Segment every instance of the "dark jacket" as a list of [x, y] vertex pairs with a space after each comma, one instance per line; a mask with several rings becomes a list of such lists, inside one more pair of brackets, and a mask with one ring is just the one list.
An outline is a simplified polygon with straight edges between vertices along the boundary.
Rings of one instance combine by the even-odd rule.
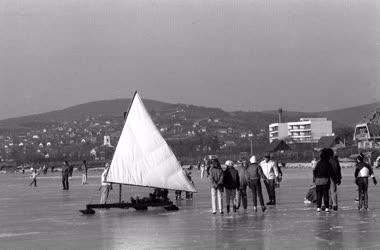
[[216, 188], [222, 188], [223, 186], [223, 169], [222, 171], [221, 167], [211, 167], [209, 170], [209, 174], [211, 185], [211, 187]]
[[336, 177], [332, 169], [332, 167], [328, 160], [324, 159], [326, 160], [320, 160], [313, 171], [313, 179], [315, 182], [317, 178], [321, 179], [324, 178], [331, 179], [334, 181], [336, 181]]
[[237, 169], [239, 177], [240, 184], [239, 185], [240, 188], [243, 188], [247, 186], [247, 169], [246, 167], [242, 165], [243, 166], [239, 166]]
[[253, 163], [252, 165], [251, 163], [247, 169], [247, 178], [248, 182], [252, 180], [256, 180], [262, 178], [264, 179], [262, 180], [267, 180], [267, 178], [264, 174], [261, 168], [257, 163]]
[[70, 170], [69, 172], [69, 166], [64, 165], [62, 168], [62, 177], [68, 178], [69, 174]]
[[341, 167], [337, 158], [338, 157], [332, 157], [331, 159], [330, 157], [329, 163], [331, 164], [332, 168], [333, 171], [336, 179], [336, 181], [339, 185], [341, 182], [342, 177], [341, 172]]
[[223, 184], [224, 182], [224, 187], [227, 189], [234, 189], [239, 188], [240, 183], [238, 171], [235, 168], [231, 167], [227, 167], [227, 168], [224, 173]]

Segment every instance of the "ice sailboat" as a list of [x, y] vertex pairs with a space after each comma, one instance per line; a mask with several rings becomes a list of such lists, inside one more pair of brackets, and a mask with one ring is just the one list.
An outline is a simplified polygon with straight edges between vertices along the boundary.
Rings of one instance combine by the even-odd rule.
[[90, 214], [94, 213], [93, 208], [134, 208], [140, 210], [144, 210], [151, 206], [162, 206], [168, 209], [178, 210], [178, 209], [168, 198], [158, 198], [152, 194], [149, 198], [145, 198], [141, 201], [136, 201], [129, 203], [125, 203], [121, 201], [121, 185], [127, 185], [149, 187], [164, 190], [178, 190], [190, 192], [196, 192], [194, 186], [187, 178], [179, 162], [155, 125], [145, 107], [139, 94], [135, 92], [128, 111], [125, 118], [125, 123], [114, 154], [108, 173], [106, 177], [106, 181], [113, 184], [119, 184], [119, 202], [107, 204], [88, 204], [85, 210], [80, 211], [85, 214]]

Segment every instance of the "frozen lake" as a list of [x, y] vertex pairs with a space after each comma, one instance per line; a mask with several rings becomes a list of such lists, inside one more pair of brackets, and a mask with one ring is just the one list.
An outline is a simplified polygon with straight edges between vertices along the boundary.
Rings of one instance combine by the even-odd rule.
[[[28, 187], [30, 180], [27, 175], [15, 174], [0, 175], [0, 249], [89, 249], [184, 248], [211, 248], [290, 249], [352, 249], [359, 248], [380, 249], [380, 224], [377, 220], [380, 203], [379, 189], [371, 183], [369, 190], [369, 211], [359, 212], [354, 199], [357, 194], [353, 176], [353, 169], [343, 169], [343, 184], [339, 187], [340, 211], [328, 214], [322, 213], [318, 215], [314, 206], [303, 205], [303, 201], [312, 177], [310, 170], [298, 169], [284, 169], [284, 179], [277, 191], [277, 206], [269, 208], [265, 214], [253, 212], [251, 195], [249, 191], [249, 208], [247, 212], [240, 211], [236, 214], [212, 215], [211, 210], [209, 184], [207, 179], [200, 180], [198, 171], [193, 170], [193, 179], [198, 190], [192, 201], [183, 200], [178, 202], [180, 210], [176, 212], [167, 212], [163, 209], [157, 208], [142, 213], [132, 209], [126, 210], [113, 209], [107, 210], [96, 210], [96, 214], [91, 216], [80, 215], [79, 209], [84, 209], [86, 203], [97, 203], [99, 199], [99, 172], [90, 171], [89, 185], [82, 186], [79, 174], [70, 179], [70, 191], [62, 191], [60, 174], [49, 174], [38, 178], [38, 188]], [[129, 202], [130, 189], [124, 185], [124, 200]], [[114, 187], [110, 199], [116, 201], [118, 196], [118, 187]], [[147, 189], [134, 189], [135, 195], [147, 193]], [[263, 197], [267, 201], [266, 189]], [[173, 198], [173, 191], [169, 194]]]

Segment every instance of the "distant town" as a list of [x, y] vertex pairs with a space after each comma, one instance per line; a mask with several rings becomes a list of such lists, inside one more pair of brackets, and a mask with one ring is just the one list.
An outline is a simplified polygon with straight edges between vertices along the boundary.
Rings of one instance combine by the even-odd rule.
[[[179, 159], [186, 161], [193, 162], [209, 154], [215, 154], [222, 153], [234, 158], [238, 158], [251, 153], [272, 152], [289, 161], [295, 161], [310, 160], [318, 149], [328, 147], [341, 151], [343, 156], [347, 157], [360, 151], [378, 151], [380, 147], [380, 109], [375, 110], [360, 118], [350, 132], [333, 131], [333, 122], [324, 117], [303, 117], [298, 120], [283, 122], [284, 111], [278, 109], [278, 121], [266, 125], [254, 126], [243, 122], [237, 117], [225, 117], [217, 112], [203, 113], [201, 118], [193, 106], [180, 105], [173, 109], [157, 110], [150, 110], [150, 114], [157, 128], [167, 141]], [[98, 115], [86, 116], [81, 119], [58, 121], [34, 121], [24, 125], [24, 129], [3, 131], [0, 135], [0, 161], [21, 164], [27, 162], [42, 162], [85, 159], [92, 160], [104, 160], [111, 159], [121, 133], [124, 122], [123, 116], [105, 115]]]

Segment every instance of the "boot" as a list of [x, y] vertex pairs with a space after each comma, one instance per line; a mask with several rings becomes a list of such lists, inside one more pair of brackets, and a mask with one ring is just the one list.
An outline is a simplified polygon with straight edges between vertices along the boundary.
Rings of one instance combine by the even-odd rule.
[[227, 213], [230, 213], [230, 206], [229, 205], [225, 208], [227, 208]]
[[236, 213], [237, 208], [235, 207], [237, 206], [233, 205], [233, 212]]
[[266, 206], [262, 206], [262, 212], [264, 213], [266, 210], [267, 209]]

